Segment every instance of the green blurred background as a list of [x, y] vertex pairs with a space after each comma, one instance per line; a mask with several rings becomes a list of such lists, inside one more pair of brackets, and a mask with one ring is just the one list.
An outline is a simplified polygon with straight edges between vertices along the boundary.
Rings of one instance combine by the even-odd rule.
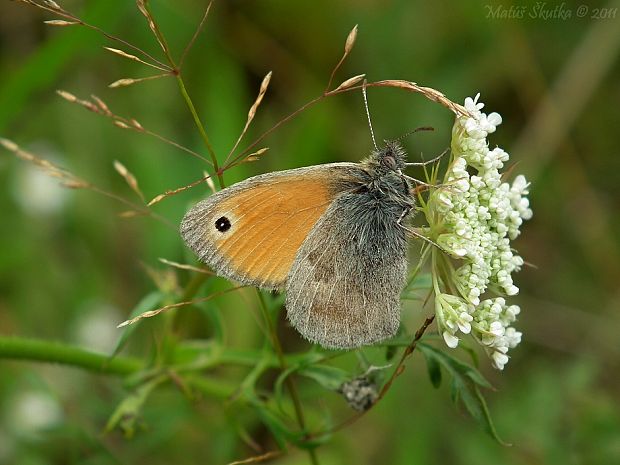
[[[216, 1], [205, 30], [188, 56], [184, 78], [219, 156], [226, 154], [238, 136], [263, 75], [273, 70], [270, 88], [246, 139], [246, 143], [302, 104], [321, 93], [352, 26], [359, 23], [358, 41], [336, 80], [365, 72], [369, 80], [406, 79], [438, 89], [457, 102], [480, 91], [487, 110], [500, 112], [504, 122], [490, 140], [507, 150], [531, 183], [532, 218], [515, 244], [526, 260], [536, 266], [517, 274], [523, 340], [504, 372], [495, 372], [483, 357], [480, 368], [498, 389], [487, 396], [499, 433], [512, 447], [499, 446], [451, 403], [446, 385], [433, 390], [421, 357], [416, 353], [384, 402], [318, 451], [322, 464], [620, 464], [619, 346], [620, 262], [620, 153], [618, 146], [620, 87], [620, 16], [596, 19], [620, 8], [620, 4], [547, 2], [542, 9], [550, 14], [561, 5], [572, 17], [546, 18], [529, 2], [313, 1]], [[0, 157], [0, 334], [64, 341], [101, 351], [110, 351], [119, 335], [115, 327], [154, 285], [146, 269], [166, 270], [157, 257], [192, 263], [176, 232], [149, 219], [119, 219], [122, 206], [92, 192], [65, 189], [4, 150]], [[150, 75], [147, 68], [103, 51], [102, 45], [116, 46], [94, 32], [78, 28], [52, 28], [41, 23], [53, 17], [24, 4], [2, 0], [0, 7], [0, 134], [110, 191], [132, 195], [111, 164], [118, 159], [134, 173], [148, 198], [199, 178], [204, 164], [151, 138], [116, 128], [107, 120], [61, 100], [53, 91], [64, 88], [80, 97], [98, 94], [115, 113], [136, 118], [142, 125], [205, 154], [203, 146], [173, 79], [166, 78], [118, 89], [106, 88], [115, 79]], [[143, 428], [128, 440], [119, 433], [101, 434], [108, 417], [126, 393], [119, 379], [56, 366], [0, 360], [0, 464], [225, 463], [254, 454], [239, 438], [234, 414], [209, 397], [192, 403], [173, 388], [158, 389], [143, 409]], [[226, 172], [227, 185], [257, 173], [334, 161], [357, 160], [369, 153], [371, 141], [359, 92], [333, 97], [292, 121], [264, 140], [270, 151], [261, 161]], [[395, 138], [418, 126], [435, 126], [435, 132], [408, 137], [404, 142], [412, 158], [435, 156], [448, 146], [453, 115], [423, 97], [393, 89], [370, 89], [369, 98], [377, 139]], [[64, 1], [63, 7], [156, 55], [160, 52], [134, 2], [122, 0]], [[152, 8], [177, 56], [191, 36], [206, 4], [196, 0], [153, 0]], [[251, 290], [244, 297], [222, 302], [229, 345], [237, 347], [260, 347], [262, 336]], [[190, 204], [206, 194], [203, 185], [156, 205], [155, 210], [176, 224]], [[339, 395], [312, 388], [304, 392], [304, 403], [343, 419], [349, 414]], [[133, 337], [128, 352], [145, 358], [157, 344], [162, 325], [156, 321], [147, 323]], [[418, 305], [407, 304], [403, 315], [408, 328], [413, 331], [424, 317]], [[526, 7], [525, 18], [502, 19], [493, 16], [512, 5]], [[307, 464], [305, 453], [292, 449], [290, 454], [274, 463]], [[269, 447], [266, 431], [256, 428], [257, 440]], [[285, 344], [299, 346], [292, 332]]]

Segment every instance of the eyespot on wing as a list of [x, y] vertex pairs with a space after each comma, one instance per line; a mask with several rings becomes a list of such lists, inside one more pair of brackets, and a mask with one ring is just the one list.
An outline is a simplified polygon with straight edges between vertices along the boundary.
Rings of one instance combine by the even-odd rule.
[[181, 234], [185, 242], [198, 256], [200, 260], [210, 266], [219, 274], [243, 283], [269, 289], [281, 288], [285, 282], [298, 250], [312, 228], [338, 194], [338, 182], [354, 164], [346, 163], [337, 163], [265, 174], [250, 178], [221, 191], [195, 205], [185, 216], [181, 224]]

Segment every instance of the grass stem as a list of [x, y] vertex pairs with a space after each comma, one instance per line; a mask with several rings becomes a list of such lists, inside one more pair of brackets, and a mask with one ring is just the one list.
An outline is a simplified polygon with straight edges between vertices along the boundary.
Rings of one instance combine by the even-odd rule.
[[107, 354], [99, 353], [71, 345], [48, 341], [14, 337], [0, 337], [0, 359], [13, 359], [54, 363], [81, 368], [94, 372], [123, 376], [137, 372], [143, 368], [143, 361], [128, 357], [118, 357], [112, 358]]
[[218, 161], [214, 150], [209, 138], [197, 112], [192, 100], [187, 91], [183, 80], [180, 74], [177, 74], [176, 78], [182, 95], [192, 115], [195, 124], [206, 146], [211, 158], [215, 172], [217, 176], [219, 185], [222, 190], [225, 186], [222, 171], [220, 170]]
[[[281, 344], [277, 334], [276, 328], [267, 308], [264, 298], [261, 292], [257, 289], [257, 293], [262, 313], [268, 325], [269, 332], [272, 340], [272, 344], [278, 358], [281, 370], [286, 371], [288, 367], [286, 362]], [[296, 386], [292, 377], [290, 375], [284, 380], [292, 399], [298, 424], [302, 431], [306, 432], [306, 425], [302, 406]], [[311, 465], [319, 465], [318, 459], [315, 448], [309, 448], [308, 452], [310, 459]]]

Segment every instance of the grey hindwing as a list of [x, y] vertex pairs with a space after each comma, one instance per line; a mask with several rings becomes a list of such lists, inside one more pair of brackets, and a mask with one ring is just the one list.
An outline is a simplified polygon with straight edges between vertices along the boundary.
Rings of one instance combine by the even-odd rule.
[[338, 197], [314, 226], [298, 252], [287, 281], [286, 307], [289, 321], [306, 339], [329, 348], [351, 348], [374, 343], [393, 336], [397, 331], [400, 320], [400, 294], [406, 281], [407, 265], [407, 242], [404, 229], [398, 225], [399, 217], [409, 209], [400, 202], [367, 191], [344, 193]]

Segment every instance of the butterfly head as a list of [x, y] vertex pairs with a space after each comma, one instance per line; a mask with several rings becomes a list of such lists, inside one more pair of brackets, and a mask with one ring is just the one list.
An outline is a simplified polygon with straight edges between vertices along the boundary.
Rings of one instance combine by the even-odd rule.
[[383, 173], [394, 172], [398, 173], [405, 168], [407, 160], [405, 151], [398, 141], [385, 141], [385, 145], [383, 148], [373, 151], [370, 157], [366, 161], [370, 166], [379, 172]]

